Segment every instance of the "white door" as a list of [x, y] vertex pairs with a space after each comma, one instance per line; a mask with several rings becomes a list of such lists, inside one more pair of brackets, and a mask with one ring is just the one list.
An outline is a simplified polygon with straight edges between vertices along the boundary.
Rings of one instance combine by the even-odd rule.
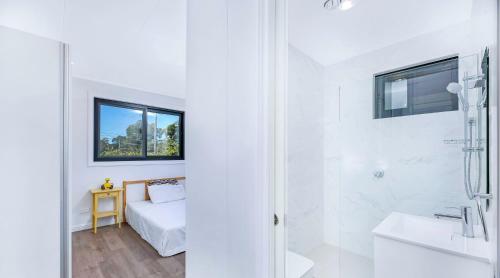
[[62, 151], [63, 63], [63, 53], [61, 43], [0, 26], [0, 116], [1, 120], [0, 139], [1, 152], [0, 159], [1, 187], [0, 217], [0, 277], [32, 278], [30, 277], [51, 278], [60, 277], [61, 245], [60, 241], [61, 217]]

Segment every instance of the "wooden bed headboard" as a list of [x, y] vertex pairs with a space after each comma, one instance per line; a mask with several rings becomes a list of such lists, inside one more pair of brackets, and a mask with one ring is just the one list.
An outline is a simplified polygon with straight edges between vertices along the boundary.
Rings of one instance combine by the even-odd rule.
[[178, 184], [179, 181], [184, 180], [185, 180], [185, 177], [176, 177], [172, 178], [167, 178], [153, 179], [143, 180], [127, 181], [123, 181], [123, 203], [122, 207], [123, 211], [123, 221], [126, 222], [126, 218], [125, 213], [127, 201], [127, 187], [128, 185], [137, 184], [143, 184], [144, 186], [144, 190], [145, 194], [144, 196], [144, 200], [150, 200], [150, 198], [148, 190], [148, 186], [153, 185], [169, 185]]

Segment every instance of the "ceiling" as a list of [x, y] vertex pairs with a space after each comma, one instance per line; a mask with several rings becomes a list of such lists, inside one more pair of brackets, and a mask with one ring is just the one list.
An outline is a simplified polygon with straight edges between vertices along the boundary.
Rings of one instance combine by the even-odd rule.
[[447, 27], [471, 19], [473, 0], [355, 0], [355, 5], [351, 10], [345, 11], [336, 10], [332, 11], [325, 10], [322, 6], [324, 0], [289, 0], [289, 43], [323, 65], [329, 65], [397, 43], [424, 34], [443, 29]]
[[118, 85], [176, 97], [185, 97], [186, 19], [186, 0], [66, 0], [64, 18], [64, 36], [71, 46], [72, 68], [72, 74], [75, 76]]
[[[73, 75], [81, 77], [177, 97], [185, 97], [186, 13], [186, 0], [44, 0], [42, 5], [39, 0], [0, 0], [0, 24], [7, 26], [15, 26], [23, 30], [35, 29], [39, 33], [61, 38], [70, 43], [73, 63]], [[289, 40], [292, 45], [323, 65], [329, 65], [397, 43], [427, 33], [439, 30], [467, 20], [471, 17], [473, 2], [475, 7], [485, 0], [355, 0], [355, 7], [348, 11], [328, 11], [322, 8], [323, 0], [289, 0]], [[65, 26], [60, 32], [57, 26]]]

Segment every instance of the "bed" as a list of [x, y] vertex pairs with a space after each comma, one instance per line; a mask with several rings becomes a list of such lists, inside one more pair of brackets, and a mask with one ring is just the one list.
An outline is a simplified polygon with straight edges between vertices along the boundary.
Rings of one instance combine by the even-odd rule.
[[[153, 203], [150, 199], [147, 186], [154, 185], [170, 186], [185, 180], [184, 176], [176, 178], [171, 178], [136, 181], [123, 181], [124, 194], [123, 201], [123, 214], [126, 222], [147, 242], [158, 251], [159, 255], [164, 257], [176, 255], [185, 251], [185, 199], [162, 203]], [[137, 198], [137, 186], [141, 189], [144, 194], [142, 198]], [[132, 188], [134, 188], [135, 196], [132, 196]]]

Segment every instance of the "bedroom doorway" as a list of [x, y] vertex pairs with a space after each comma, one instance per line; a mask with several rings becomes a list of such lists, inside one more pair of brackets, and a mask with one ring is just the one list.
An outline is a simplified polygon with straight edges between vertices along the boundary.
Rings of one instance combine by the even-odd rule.
[[65, 32], [70, 46], [69, 107], [68, 187], [70, 204], [68, 213], [70, 250], [69, 276], [74, 278], [101, 277], [154, 277], [185, 278], [186, 235], [184, 150], [185, 100], [186, 0], [162, 1], [95, 1], [71, 0], [65, 6]]

